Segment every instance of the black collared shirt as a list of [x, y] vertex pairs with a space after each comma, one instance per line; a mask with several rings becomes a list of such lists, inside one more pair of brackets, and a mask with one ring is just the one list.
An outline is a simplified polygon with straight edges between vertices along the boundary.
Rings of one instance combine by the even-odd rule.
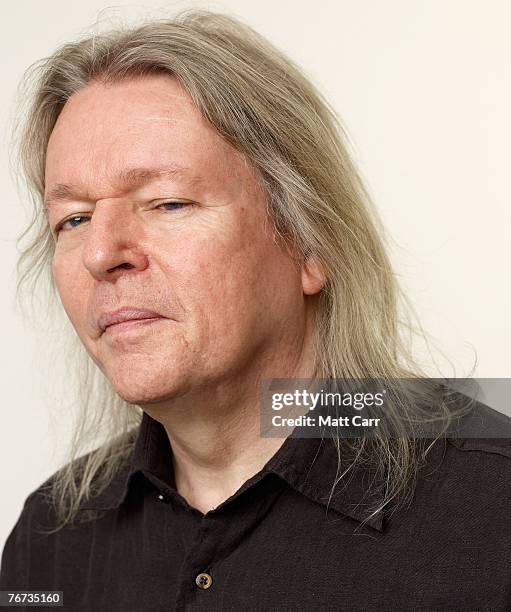
[[205, 515], [188, 504], [174, 489], [170, 445], [164, 428], [145, 413], [132, 456], [107, 490], [83, 508], [103, 510], [94, 522], [76, 523], [48, 536], [36, 533], [37, 527], [49, 525], [52, 515], [37, 489], [27, 499], [20, 516], [7, 541], [2, 558], [0, 590], [62, 590], [65, 610], [116, 611], [336, 611], [510, 611], [511, 607], [511, 444], [508, 439], [438, 441], [420, 473], [412, 502], [390, 515], [381, 511], [363, 522], [379, 503], [382, 490], [363, 466], [341, 480], [330, 497], [333, 479], [340, 475], [333, 440], [288, 438], [261, 471], [247, 481], [235, 494]]

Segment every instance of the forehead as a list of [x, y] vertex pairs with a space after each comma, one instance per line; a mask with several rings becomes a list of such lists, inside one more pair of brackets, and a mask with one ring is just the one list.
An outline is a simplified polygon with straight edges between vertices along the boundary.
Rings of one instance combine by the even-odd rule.
[[223, 180], [227, 172], [231, 176], [247, 168], [242, 156], [205, 121], [177, 80], [167, 75], [151, 75], [107, 85], [97, 82], [90, 84], [72, 96], [63, 108], [50, 137], [47, 149], [45, 176], [46, 190], [63, 184], [84, 186], [93, 190], [117, 189], [119, 176], [129, 177], [129, 168], [161, 168], [166, 167], [189, 168], [192, 174], [205, 176], [210, 180]]

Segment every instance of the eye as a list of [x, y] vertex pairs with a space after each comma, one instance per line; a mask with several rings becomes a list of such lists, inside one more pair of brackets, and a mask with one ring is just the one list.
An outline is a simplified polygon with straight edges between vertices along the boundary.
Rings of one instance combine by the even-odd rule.
[[158, 205], [157, 208], [164, 207], [165, 207], [165, 210], [178, 210], [185, 207], [190, 205], [190, 203], [185, 202], [169, 201], [168, 202], [164, 202]]
[[[77, 215], [67, 219], [58, 224], [54, 229], [54, 233], [58, 234], [61, 230], [68, 231], [82, 225], [81, 221], [86, 220], [90, 220], [88, 216]], [[181, 209], [192, 205], [192, 202], [187, 202], [167, 201], [169, 202], [164, 202], [158, 205], [156, 208], [164, 207], [164, 210], [172, 211]]]
[[[88, 217], [79, 215], [80, 216], [75, 216], [67, 219], [58, 224], [55, 228], [54, 232], [57, 233], [62, 230], [67, 231], [67, 229], [72, 229], [76, 227], [82, 223], [74, 223], [83, 219], [88, 220]], [[70, 224], [68, 228], [65, 228], [66, 224]]]

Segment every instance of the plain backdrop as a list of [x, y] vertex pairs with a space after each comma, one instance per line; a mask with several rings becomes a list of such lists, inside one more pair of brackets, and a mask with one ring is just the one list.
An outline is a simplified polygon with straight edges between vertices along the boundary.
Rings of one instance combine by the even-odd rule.
[[300, 64], [337, 110], [355, 147], [356, 161], [394, 244], [391, 254], [395, 270], [429, 333], [463, 376], [477, 358], [476, 377], [505, 378], [511, 375], [509, 356], [511, 297], [509, 268], [511, 245], [510, 181], [511, 103], [511, 4], [503, 0], [342, 0], [298, 1], [150, 2], [110, 5], [100, 0], [82, 2], [21, 0], [2, 4], [0, 116], [2, 138], [0, 177], [3, 216], [0, 225], [0, 244], [3, 275], [1, 377], [2, 408], [0, 450], [1, 477], [0, 548], [15, 522], [27, 495], [60, 466], [71, 414], [60, 414], [58, 432], [52, 422], [53, 392], [66, 390], [66, 371], [47, 362], [45, 346], [54, 340], [43, 330], [34, 330], [14, 307], [16, 240], [26, 221], [25, 210], [9, 173], [7, 141], [10, 118], [15, 115], [14, 94], [22, 74], [33, 61], [52, 52], [59, 45], [82, 34], [100, 18], [107, 25], [121, 18], [130, 22], [139, 18], [172, 16], [179, 8], [198, 7], [227, 12], [245, 20]]

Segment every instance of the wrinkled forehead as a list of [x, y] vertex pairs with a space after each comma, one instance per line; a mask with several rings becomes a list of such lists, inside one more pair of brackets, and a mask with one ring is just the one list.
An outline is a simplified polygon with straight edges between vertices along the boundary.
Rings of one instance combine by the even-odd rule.
[[225, 140], [202, 116], [178, 81], [167, 75], [150, 75], [113, 84], [92, 83], [73, 95], [64, 106], [50, 137], [47, 149], [45, 173], [45, 197], [66, 185], [80, 186], [94, 192], [113, 191], [123, 188], [145, 170], [151, 171], [162, 169], [187, 169], [187, 172], [175, 173], [175, 178], [200, 177], [212, 184], [235, 180], [254, 173], [243, 155]]

